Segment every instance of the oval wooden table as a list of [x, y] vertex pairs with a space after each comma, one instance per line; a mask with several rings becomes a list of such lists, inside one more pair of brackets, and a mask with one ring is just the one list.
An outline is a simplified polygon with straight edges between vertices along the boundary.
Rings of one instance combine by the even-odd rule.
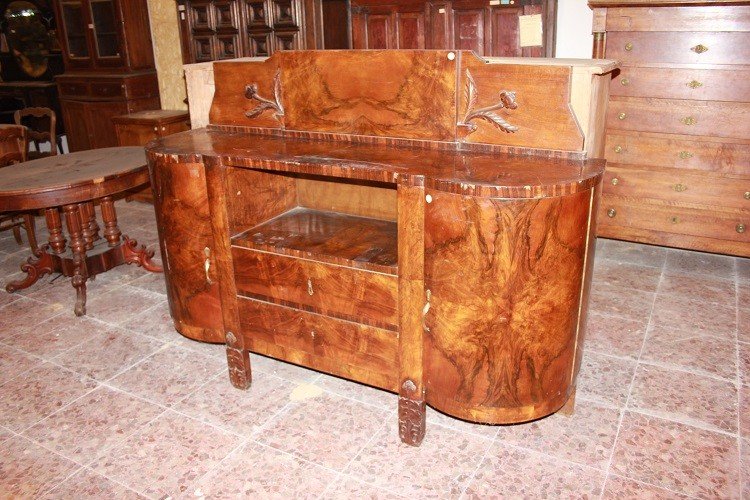
[[[9, 283], [5, 288], [10, 293], [29, 287], [45, 274], [59, 272], [71, 279], [76, 292], [75, 314], [81, 316], [85, 314], [87, 279], [122, 264], [135, 264], [150, 272], [162, 272], [162, 268], [151, 261], [154, 253], [121, 233], [117, 223], [113, 195], [144, 185], [149, 181], [149, 177], [144, 149], [140, 147], [113, 147], [47, 157], [3, 168], [0, 178], [0, 211], [20, 211], [44, 209], [46, 222], [49, 232], [49, 242], [38, 249], [20, 269], [28, 274], [24, 279]], [[102, 237], [96, 214], [95, 204], [99, 204], [103, 226]], [[61, 211], [64, 215], [69, 241], [68, 245], [63, 232]]]

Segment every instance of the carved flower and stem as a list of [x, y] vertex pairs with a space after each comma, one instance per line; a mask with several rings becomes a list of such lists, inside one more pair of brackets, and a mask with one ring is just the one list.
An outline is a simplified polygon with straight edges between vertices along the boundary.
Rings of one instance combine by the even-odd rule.
[[273, 100], [262, 97], [258, 93], [258, 83], [248, 84], [245, 88], [245, 96], [247, 99], [254, 100], [260, 103], [259, 105], [249, 111], [245, 112], [245, 116], [249, 118], [254, 118], [258, 116], [266, 110], [273, 110], [275, 119], [280, 122], [283, 128], [284, 109], [282, 103], [282, 95], [280, 69], [277, 71], [274, 77], [274, 96]]
[[477, 129], [477, 125], [471, 121], [477, 119], [482, 119], [488, 121], [496, 127], [508, 133], [512, 133], [517, 131], [518, 127], [511, 124], [495, 112], [500, 109], [506, 109], [513, 110], [517, 109], [518, 105], [515, 100], [516, 96], [515, 92], [504, 90], [499, 93], [500, 101], [493, 105], [477, 109], [473, 109], [477, 106], [478, 94], [476, 84], [468, 68], [466, 71], [466, 80], [465, 97], [467, 104], [466, 113], [462, 121], [458, 125], [467, 129], [467, 135], [473, 132]]

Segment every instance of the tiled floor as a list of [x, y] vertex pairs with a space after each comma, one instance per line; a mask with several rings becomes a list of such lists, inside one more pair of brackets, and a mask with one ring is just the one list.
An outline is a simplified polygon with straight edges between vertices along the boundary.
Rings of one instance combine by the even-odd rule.
[[[669, 498], [704, 497], [750, 499], [750, 260], [599, 240], [590, 318], [575, 415], [571, 418], [555, 415], [529, 424], [513, 426], [476, 426], [429, 410], [427, 435], [420, 449], [401, 445], [396, 434], [396, 396], [266, 358], [254, 357], [254, 383], [247, 393], [229, 385], [222, 347], [191, 342], [175, 333], [170, 323], [163, 281], [136, 268], [121, 267], [91, 282], [87, 318], [72, 316], [73, 292], [68, 281], [48, 279], [17, 295], [0, 294], [0, 497], [93, 498], [183, 497], [252, 498], [544, 497]], [[157, 236], [150, 205], [119, 205], [121, 226], [152, 246]], [[18, 264], [26, 255], [7, 232], [0, 234], [0, 277], [17, 276]]]

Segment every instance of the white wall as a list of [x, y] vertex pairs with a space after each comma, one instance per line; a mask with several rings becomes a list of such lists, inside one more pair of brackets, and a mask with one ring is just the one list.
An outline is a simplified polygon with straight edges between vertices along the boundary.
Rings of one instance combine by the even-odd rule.
[[592, 33], [592, 11], [587, 4], [587, 0], [559, 0], [558, 4], [557, 19], [556, 50], [556, 57], [563, 58], [591, 58], [593, 38]]

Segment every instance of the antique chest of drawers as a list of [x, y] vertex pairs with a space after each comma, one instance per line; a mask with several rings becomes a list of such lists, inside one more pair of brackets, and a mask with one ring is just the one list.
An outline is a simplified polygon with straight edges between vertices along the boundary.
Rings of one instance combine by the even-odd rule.
[[594, 10], [594, 57], [605, 57], [621, 61], [621, 69], [612, 82], [606, 121], [605, 157], [608, 163], [599, 215], [599, 236], [750, 257], [750, 90], [750, 2], [652, 2], [620, 0], [591, 0], [590, 5]]

